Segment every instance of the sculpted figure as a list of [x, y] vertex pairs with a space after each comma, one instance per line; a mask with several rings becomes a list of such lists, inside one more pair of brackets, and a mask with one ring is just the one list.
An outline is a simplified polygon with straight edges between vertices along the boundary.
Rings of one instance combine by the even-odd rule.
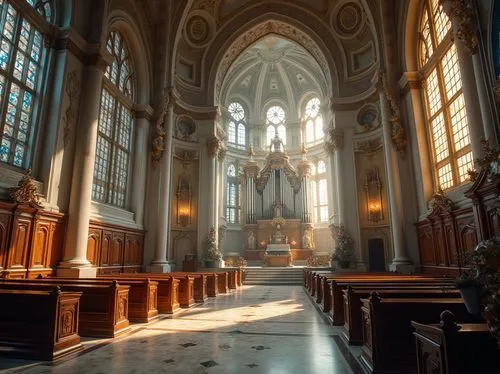
[[256, 240], [253, 231], [250, 231], [248, 235], [247, 241], [248, 243], [248, 249], [250, 249], [251, 250], [256, 249]]
[[303, 244], [303, 248], [308, 249], [312, 247], [312, 243], [311, 239], [310, 232], [309, 230], [305, 230], [303, 236], [302, 240]]

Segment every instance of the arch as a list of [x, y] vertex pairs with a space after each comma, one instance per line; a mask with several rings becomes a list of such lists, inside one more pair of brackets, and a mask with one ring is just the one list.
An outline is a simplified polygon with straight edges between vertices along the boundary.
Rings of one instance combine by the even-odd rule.
[[402, 49], [406, 58], [404, 62], [406, 66], [406, 71], [419, 71], [418, 60], [418, 47], [417, 49], [419, 38], [419, 29], [422, 11], [424, 5], [422, 0], [408, 0], [408, 4], [406, 12], [406, 21], [404, 24], [406, 25], [404, 37], [404, 45]]
[[130, 52], [130, 59], [132, 60], [135, 73], [135, 82], [136, 86], [135, 99], [136, 104], [143, 105], [149, 104], [152, 93], [152, 73], [150, 63], [148, 58], [139, 58], [139, 56], [150, 56], [150, 49], [146, 41], [135, 21], [131, 18], [129, 14], [119, 9], [114, 9], [109, 15], [106, 31], [103, 35], [105, 46], [108, 37], [111, 30], [118, 30], [126, 41]]
[[317, 35], [329, 35], [328, 28], [312, 14], [308, 17], [302, 17], [310, 22], [306, 24], [296, 19], [297, 8], [287, 3], [274, 4], [262, 3], [247, 8], [242, 12], [238, 14], [221, 29], [205, 56], [205, 61], [212, 61], [211, 65], [204, 67], [207, 77], [207, 87], [216, 88], [209, 93], [208, 102], [211, 105], [218, 103], [222, 83], [230, 67], [243, 50], [258, 40], [270, 34], [274, 34], [297, 43], [305, 49], [315, 58], [322, 70], [327, 84], [327, 88], [332, 92], [324, 93], [330, 96], [338, 96], [338, 86], [337, 71], [332, 49], [341, 48], [337, 40], [332, 38], [328, 44]]

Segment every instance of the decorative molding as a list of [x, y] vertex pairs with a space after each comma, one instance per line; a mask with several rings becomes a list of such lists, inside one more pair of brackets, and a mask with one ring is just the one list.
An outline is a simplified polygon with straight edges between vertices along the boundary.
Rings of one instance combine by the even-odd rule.
[[186, 22], [183, 30], [185, 39], [190, 46], [196, 48], [202, 48], [209, 44], [213, 39], [215, 35], [215, 22], [211, 14], [204, 10], [195, 10], [189, 14], [188, 20]]
[[381, 138], [377, 137], [378, 138], [362, 141], [356, 142], [355, 145], [355, 151], [365, 153], [374, 153], [379, 150], [383, 148], [383, 142]]
[[475, 15], [474, 4], [472, 0], [440, 0], [440, 3], [443, 7], [443, 9], [450, 18], [453, 25], [453, 33], [455, 38], [463, 42], [469, 54], [472, 55], [476, 53], [479, 42], [476, 30], [477, 21]]
[[63, 136], [63, 140], [64, 148], [66, 148], [69, 143], [71, 139], [71, 134], [74, 122], [77, 112], [77, 106], [75, 105], [78, 101], [78, 97], [80, 92], [80, 81], [77, 76], [76, 70], [73, 70], [67, 74], [66, 80], [65, 91], [68, 97], [69, 103], [64, 114], [63, 119], [64, 125]]
[[41, 208], [42, 206], [39, 197], [38, 191], [33, 179], [31, 176], [31, 169], [27, 169], [23, 177], [19, 182], [17, 187], [13, 189], [10, 195], [13, 201], [22, 204], [27, 204], [34, 208]]
[[342, 130], [340, 129], [335, 128], [331, 128], [327, 130], [327, 136], [325, 140], [325, 147], [326, 151], [332, 154], [336, 151], [341, 150], [343, 149], [344, 143], [344, 135]]

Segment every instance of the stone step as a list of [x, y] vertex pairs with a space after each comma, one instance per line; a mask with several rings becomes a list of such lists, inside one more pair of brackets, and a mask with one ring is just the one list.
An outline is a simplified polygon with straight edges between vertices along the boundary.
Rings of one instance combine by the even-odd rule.
[[244, 284], [249, 285], [303, 285], [303, 268], [279, 267], [247, 267]]

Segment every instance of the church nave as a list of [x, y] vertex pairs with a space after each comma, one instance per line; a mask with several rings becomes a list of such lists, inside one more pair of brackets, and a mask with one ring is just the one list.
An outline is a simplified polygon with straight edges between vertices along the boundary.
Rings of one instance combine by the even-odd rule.
[[164, 319], [148, 325], [140, 325], [128, 336], [120, 339], [86, 342], [86, 350], [81, 354], [54, 364], [44, 363], [34, 366], [19, 366], [19, 361], [10, 360], [5, 362], [16, 366], [5, 372], [73, 374], [126, 373], [271, 373], [275, 374], [320, 373], [350, 374], [358, 372], [352, 370], [335, 341], [335, 329], [329, 326], [319, 313], [301, 286], [245, 286], [234, 292], [212, 299], [207, 303], [191, 309], [174, 319]]

